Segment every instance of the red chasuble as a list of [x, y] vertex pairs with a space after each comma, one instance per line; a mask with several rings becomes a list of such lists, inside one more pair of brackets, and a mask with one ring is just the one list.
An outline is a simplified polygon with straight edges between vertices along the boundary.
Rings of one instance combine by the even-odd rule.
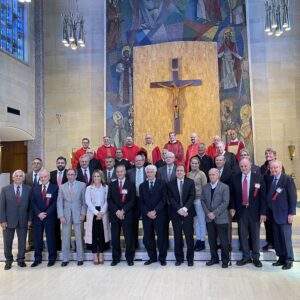
[[76, 150], [73, 154], [71, 161], [72, 167], [74, 169], [76, 169], [78, 165], [80, 157], [85, 154], [86, 154], [86, 148], [85, 150], [82, 146], [80, 149]]
[[126, 145], [122, 147], [123, 157], [129, 161], [130, 163], [134, 163], [135, 157], [140, 150], [140, 148], [136, 145], [130, 146], [126, 146]]
[[175, 154], [175, 162], [178, 164], [184, 164], [184, 150], [182, 145], [180, 141], [177, 140], [175, 143], [170, 143], [169, 141], [166, 145], [165, 143], [164, 149], [166, 149], [171, 152]]
[[214, 159], [217, 155], [217, 150], [215, 145], [214, 143], [210, 145], [209, 145], [206, 152], [208, 156], [210, 156], [214, 161]]
[[99, 160], [101, 165], [102, 169], [105, 169], [105, 160], [108, 156], [109, 157], [115, 158], [116, 148], [116, 147], [110, 145], [110, 146], [101, 145], [97, 150], [96, 155], [96, 159]]
[[147, 152], [147, 156], [149, 163], [154, 164], [160, 160], [161, 160], [161, 153], [159, 147], [152, 144], [146, 144], [148, 145], [144, 145], [144, 147], [140, 149], [142, 150], [143, 149]]
[[245, 148], [245, 144], [243, 142], [236, 139], [236, 140], [230, 142], [226, 144], [226, 151], [231, 152], [235, 154], [238, 161], [240, 160], [240, 151]]
[[189, 171], [190, 163], [191, 158], [197, 155], [198, 153], [199, 144], [197, 143], [193, 144], [190, 144], [187, 149], [186, 154], [185, 164], [185, 168], [187, 172]]

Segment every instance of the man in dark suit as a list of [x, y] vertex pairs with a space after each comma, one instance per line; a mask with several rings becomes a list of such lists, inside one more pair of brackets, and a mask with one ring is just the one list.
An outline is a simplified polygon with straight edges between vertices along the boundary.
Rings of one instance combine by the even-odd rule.
[[79, 160], [79, 165], [77, 169], [77, 176], [76, 180], [85, 183], [87, 187], [88, 186], [91, 184], [92, 180], [92, 175], [94, 171], [94, 170], [90, 164], [89, 165], [90, 159], [89, 155], [85, 154], [81, 156]]
[[182, 232], [184, 232], [186, 242], [187, 246], [187, 253], [186, 258], [189, 266], [193, 266], [194, 256], [194, 229], [193, 225], [194, 221], [194, 218], [196, 214], [194, 206], [195, 194], [195, 185], [193, 180], [189, 178], [185, 177], [185, 170], [184, 165], [178, 165], [176, 169], [176, 179], [175, 179], [168, 183], [168, 195], [170, 203], [171, 212], [171, 218], [174, 234], [176, 266], [178, 266], [182, 264], [184, 260], [183, 245], [183, 239]]
[[161, 159], [156, 162], [155, 165], [157, 168], [158, 169], [159, 169], [164, 166], [166, 165], [166, 155], [169, 151], [166, 149], [162, 149], [161, 155]]
[[220, 181], [229, 186], [231, 185], [231, 180], [233, 175], [233, 171], [232, 170], [228, 164], [226, 164], [226, 158], [222, 155], [218, 155], [215, 159], [215, 165], [218, 170], [219, 170], [220, 174]]
[[105, 171], [103, 171], [105, 180], [106, 180], [107, 184], [109, 184], [117, 179], [115, 167], [115, 162], [113, 158], [111, 157], [107, 157], [104, 162], [105, 166]]
[[159, 252], [159, 256], [158, 258], [162, 266], [166, 265], [167, 248], [166, 231], [167, 211], [166, 206], [167, 194], [166, 185], [164, 181], [155, 178], [157, 170], [156, 165], [148, 165], [145, 169], [147, 180], [142, 183], [139, 188], [140, 190], [140, 200], [142, 217], [144, 233], [143, 242], [146, 248], [149, 258], [144, 264], [149, 265], [157, 261], [157, 256], [155, 234], [157, 235], [157, 244]]
[[146, 178], [146, 176], [144, 164], [145, 161], [142, 155], [136, 155], [134, 163], [135, 167], [129, 170], [128, 169], [127, 175], [128, 179], [135, 185], [136, 191], [136, 196], [134, 212], [133, 228], [134, 240], [134, 244], [136, 249], [140, 248], [139, 247], [138, 241], [139, 229], [139, 221], [141, 214], [140, 202], [139, 195], [139, 188], [140, 184], [144, 182]]
[[125, 166], [121, 165], [116, 168], [117, 180], [110, 183], [109, 187], [107, 200], [108, 202], [108, 207], [110, 215], [111, 228], [112, 254], [112, 261], [111, 266], [117, 265], [120, 261], [121, 257], [120, 236], [121, 228], [122, 228], [125, 240], [126, 249], [125, 250], [125, 255], [128, 266], [133, 266], [134, 253], [133, 232], [133, 224], [135, 200], [135, 185], [125, 178], [126, 172]]
[[[241, 150], [239, 156], [240, 156], [240, 160], [244, 158], [246, 158], [250, 160], [251, 162], [251, 158], [249, 152], [245, 148]], [[257, 174], [259, 176], [261, 176], [261, 172], [260, 167], [256, 165], [253, 163], [251, 163], [251, 172]], [[240, 172], [239, 168], [236, 173], [239, 173]]]
[[132, 168], [132, 166], [128, 160], [123, 157], [123, 152], [121, 148], [117, 148], [116, 151], [115, 163], [115, 167], [117, 167], [119, 165], [124, 165], [127, 171], [128, 170]]
[[50, 183], [50, 175], [47, 170], [43, 170], [39, 173], [41, 185], [33, 187], [31, 195], [31, 201], [33, 212], [34, 233], [35, 251], [35, 259], [31, 266], [31, 267], [35, 267], [42, 263], [43, 238], [44, 230], [46, 234], [47, 247], [49, 255], [48, 260], [48, 267], [54, 266], [57, 256], [57, 252], [55, 242], [55, 226], [57, 219], [57, 206], [58, 186]]
[[12, 247], [15, 231], [17, 232], [18, 242], [18, 253], [17, 258], [18, 266], [22, 267], [26, 267], [25, 260], [26, 241], [28, 225], [32, 224], [31, 223], [30, 194], [30, 186], [23, 184], [25, 177], [25, 173], [21, 170], [17, 170], [13, 173], [12, 180], [13, 178], [13, 183], [7, 186], [3, 187], [0, 196], [0, 223], [3, 230], [4, 253], [6, 261], [4, 269], [7, 270], [11, 269], [12, 263], [13, 262]]
[[294, 258], [292, 242], [292, 225], [294, 217], [296, 213], [297, 195], [296, 188], [293, 178], [283, 173], [282, 166], [282, 162], [274, 160], [270, 164], [270, 170], [272, 178], [272, 182], [268, 182], [267, 193], [267, 202], [273, 216], [273, 225], [274, 243], [276, 254], [279, 257], [277, 262], [273, 263], [273, 266], [282, 266], [283, 271], [292, 268]]
[[[65, 157], [59, 156], [56, 161], [56, 165], [57, 169], [50, 172], [50, 182], [55, 185], [60, 186], [68, 181], [67, 177], [66, 162], [67, 162]], [[56, 247], [59, 252], [61, 249], [61, 230], [60, 221], [61, 220], [57, 219], [55, 229]]]
[[225, 145], [223, 142], [219, 142], [217, 145], [217, 155], [220, 156], [220, 155], [224, 156], [225, 160], [225, 164], [226, 168], [229, 168], [233, 173], [237, 168], [238, 163], [236, 157], [233, 153], [232, 153], [225, 150]]
[[86, 153], [89, 157], [90, 158], [89, 165], [91, 169], [91, 170], [95, 171], [93, 170], [102, 170], [102, 167], [100, 161], [96, 158], [95, 151], [93, 149], [89, 148], [86, 151]]
[[[243, 256], [241, 260], [237, 261], [237, 266], [242, 266], [249, 263], [253, 263], [257, 267], [262, 267], [262, 263], [259, 259], [260, 253], [260, 223], [265, 221], [266, 217], [266, 209], [265, 188], [264, 183], [260, 176], [252, 172], [251, 171], [251, 164], [250, 159], [246, 158], [241, 159], [239, 164], [241, 171], [241, 173], [234, 176], [232, 180], [231, 191], [231, 202], [232, 206], [230, 210], [231, 216], [237, 215], [236, 216], [239, 228], [240, 239]], [[249, 242], [249, 236], [251, 240], [252, 252], [250, 254]]]

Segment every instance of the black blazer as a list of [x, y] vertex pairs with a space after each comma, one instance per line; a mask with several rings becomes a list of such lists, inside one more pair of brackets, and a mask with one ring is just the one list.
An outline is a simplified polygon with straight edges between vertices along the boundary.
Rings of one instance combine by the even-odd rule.
[[[136, 169], [135, 167], [133, 168], [129, 170], [128, 169], [127, 175], [128, 179], [134, 184], [135, 184], [136, 178]], [[142, 166], [143, 170], [144, 180], [146, 180], [146, 175], [144, 166], [143, 168]]]
[[222, 174], [220, 178], [220, 181], [229, 186], [231, 185], [232, 178], [234, 174], [232, 170], [230, 169], [228, 165], [225, 164], [223, 168]]
[[[53, 184], [57, 185], [57, 176], [58, 170], [53, 170], [55, 171], [51, 171], [50, 174], [50, 182]], [[62, 184], [66, 183], [68, 180], [66, 174], [67, 176], [67, 172], [66, 168], [63, 172]]]
[[90, 178], [89, 182], [87, 183], [85, 182], [85, 178], [81, 168], [80, 165], [77, 169], [77, 176], [76, 180], [87, 184], [85, 185], [88, 186], [91, 184], [92, 180], [92, 175], [94, 170], [91, 166], [90, 164], [89, 166]]
[[46, 212], [48, 216], [44, 219], [45, 221], [52, 220], [56, 220], [57, 218], [57, 206], [58, 186], [56, 185], [51, 183], [50, 182], [47, 190], [47, 194], [50, 196], [48, 208], [43, 198], [42, 197], [42, 185], [32, 187], [31, 199], [31, 203], [33, 212], [33, 220], [36, 221], [40, 222], [40, 218], [39, 220], [38, 215], [42, 212]]
[[106, 183], [109, 184], [114, 181], [117, 180], [116, 171], [115, 167], [110, 178], [110, 181], [108, 181], [107, 172], [107, 170], [104, 170], [103, 172]]
[[145, 181], [139, 186], [140, 201], [142, 216], [143, 216], [147, 217], [147, 213], [150, 211], [155, 210], [158, 216], [162, 215], [166, 215], [167, 211], [166, 212], [167, 194], [167, 189], [166, 185], [164, 181], [156, 178], [153, 189], [150, 191], [149, 185], [149, 181]]
[[121, 202], [122, 196], [119, 192], [118, 180], [114, 181], [109, 184], [108, 195], [107, 199], [108, 203], [108, 207], [110, 215], [110, 221], [112, 222], [116, 222], [120, 221], [116, 215], [117, 210], [121, 210], [123, 209], [125, 213], [125, 217], [124, 221], [128, 222], [132, 222], [133, 220], [133, 209], [135, 205], [135, 196], [136, 194], [135, 189], [135, 185], [132, 183], [127, 179], [126, 178], [123, 187], [123, 189], [127, 190], [127, 194], [125, 196], [125, 201]]
[[128, 160], [127, 159], [123, 159], [119, 160], [115, 159], [115, 168], [119, 165], [124, 165], [126, 170], [128, 170], [132, 168], [132, 166]]
[[[169, 182], [168, 179], [167, 173], [168, 171], [168, 167], [169, 166], [165, 165], [164, 166], [158, 169], [157, 174], [157, 178], [161, 179], [167, 183]], [[171, 176], [170, 181], [171, 181], [176, 178], [176, 166], [174, 163], [174, 165]]]
[[226, 160], [225, 165], [225, 166], [229, 167], [232, 171], [236, 171], [236, 170], [238, 163], [236, 157], [237, 156], [232, 153], [227, 151], [226, 150], [224, 156]]
[[[266, 202], [265, 185], [262, 177], [252, 172], [250, 178], [249, 199], [249, 207], [247, 208], [250, 212], [251, 219], [255, 222], [260, 222], [260, 215], [266, 215]], [[231, 199], [230, 204], [232, 205], [231, 209], [232, 208], [236, 210], [236, 217], [238, 222], [245, 208], [242, 205], [242, 173], [233, 176], [231, 187], [230, 189]]]
[[[184, 179], [182, 195], [182, 199], [183, 207], [186, 207], [188, 210], [188, 217], [192, 217], [196, 216], [195, 207], [194, 209], [195, 191], [195, 185], [193, 180], [189, 178], [185, 177]], [[180, 196], [177, 184], [177, 178], [174, 179], [167, 184], [168, 192], [168, 196], [171, 206], [171, 215], [173, 218], [177, 218], [182, 217], [176, 212], [182, 207], [180, 204]]]

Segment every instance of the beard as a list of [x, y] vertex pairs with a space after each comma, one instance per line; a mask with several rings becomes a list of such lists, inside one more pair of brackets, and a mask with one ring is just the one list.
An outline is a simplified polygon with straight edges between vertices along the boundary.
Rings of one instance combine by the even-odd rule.
[[66, 168], [63, 166], [57, 166], [57, 169], [60, 171], [62, 171]]

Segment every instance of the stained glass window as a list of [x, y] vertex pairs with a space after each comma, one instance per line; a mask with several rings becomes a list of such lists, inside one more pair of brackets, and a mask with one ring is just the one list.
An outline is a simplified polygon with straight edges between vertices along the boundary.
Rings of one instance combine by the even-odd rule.
[[18, 0], [0, 0], [0, 49], [10, 54], [16, 58], [25, 61], [25, 8], [24, 4], [18, 2]]

